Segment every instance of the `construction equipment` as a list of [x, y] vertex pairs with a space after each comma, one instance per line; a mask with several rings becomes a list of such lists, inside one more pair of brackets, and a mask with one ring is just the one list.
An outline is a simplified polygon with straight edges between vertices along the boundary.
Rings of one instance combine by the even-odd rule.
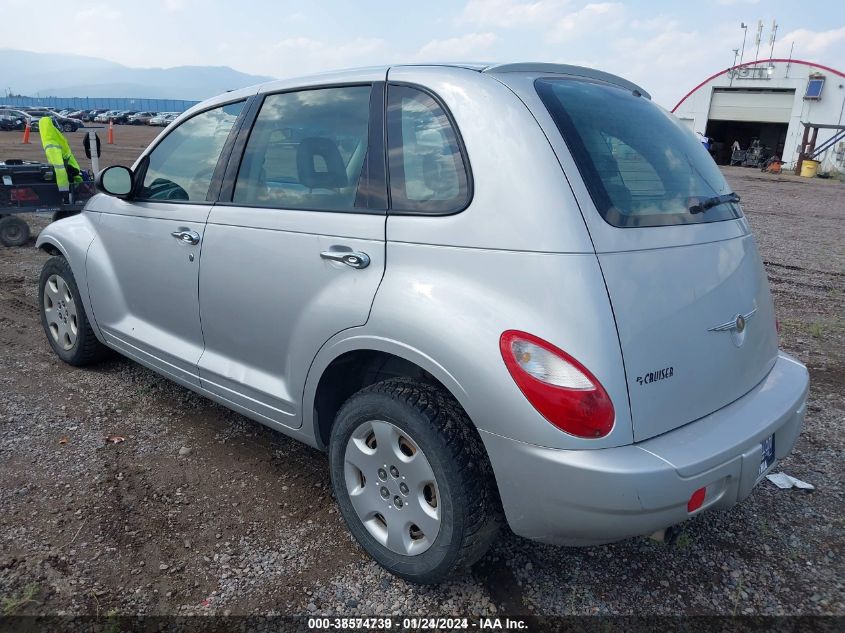
[[96, 193], [92, 174], [87, 171], [82, 171], [83, 181], [78, 183], [71, 183], [69, 195], [63, 196], [56, 184], [55, 172], [53, 166], [45, 163], [15, 159], [0, 162], [0, 242], [5, 246], [20, 246], [26, 243], [30, 235], [29, 225], [17, 214], [26, 213], [36, 213], [51, 214], [54, 221], [81, 211], [86, 201]]

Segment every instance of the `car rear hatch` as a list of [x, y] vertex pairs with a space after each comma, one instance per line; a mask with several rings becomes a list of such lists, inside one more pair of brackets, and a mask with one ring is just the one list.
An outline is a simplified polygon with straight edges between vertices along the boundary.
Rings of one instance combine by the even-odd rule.
[[520, 73], [496, 77], [511, 87], [530, 108], [546, 132], [578, 200], [597, 253], [613, 310], [625, 365], [635, 442], [650, 438], [700, 418], [740, 398], [764, 378], [777, 360], [777, 338], [774, 313], [764, 269], [740, 207], [718, 167], [691, 131], [630, 84], [614, 85], [599, 77]]

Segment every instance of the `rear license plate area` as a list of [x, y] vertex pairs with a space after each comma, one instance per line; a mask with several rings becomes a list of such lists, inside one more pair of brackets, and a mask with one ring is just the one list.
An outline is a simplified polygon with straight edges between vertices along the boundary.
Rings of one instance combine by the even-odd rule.
[[761, 442], [761, 459], [758, 472], [758, 480], [762, 477], [775, 461], [775, 435], [773, 434]]

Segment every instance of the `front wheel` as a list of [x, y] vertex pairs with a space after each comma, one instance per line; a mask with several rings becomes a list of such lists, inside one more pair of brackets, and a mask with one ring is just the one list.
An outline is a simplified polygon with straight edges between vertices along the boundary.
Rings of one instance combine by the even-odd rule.
[[96, 338], [84, 309], [76, 282], [69, 264], [63, 257], [54, 256], [44, 264], [39, 281], [39, 301], [42, 325], [52, 349], [66, 363], [76, 366], [90, 365], [108, 356], [109, 350]]
[[398, 378], [377, 383], [353, 395], [339, 411], [330, 438], [330, 462], [332, 483], [342, 515], [355, 538], [376, 561], [392, 573], [412, 582], [424, 584], [439, 582], [456, 573], [464, 571], [483, 556], [496, 536], [501, 522], [500, 504], [491, 468], [478, 434], [457, 402], [442, 389], [416, 381]]

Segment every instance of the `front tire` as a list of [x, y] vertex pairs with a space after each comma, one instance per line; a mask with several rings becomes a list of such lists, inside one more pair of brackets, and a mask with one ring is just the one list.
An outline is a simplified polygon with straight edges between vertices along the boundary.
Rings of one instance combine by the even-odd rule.
[[54, 256], [44, 264], [39, 281], [39, 300], [41, 320], [47, 339], [57, 356], [67, 363], [74, 366], [84, 366], [98, 362], [109, 355], [109, 350], [96, 338], [86, 314], [77, 285], [69, 264], [63, 257]]
[[354, 537], [377, 562], [390, 572], [409, 581], [422, 584], [436, 583], [467, 569], [484, 555], [496, 536], [501, 522], [500, 504], [491, 467], [477, 432], [457, 402], [445, 390], [403, 377], [374, 384], [353, 395], [338, 412], [331, 434], [329, 451], [332, 483], [341, 513]]

